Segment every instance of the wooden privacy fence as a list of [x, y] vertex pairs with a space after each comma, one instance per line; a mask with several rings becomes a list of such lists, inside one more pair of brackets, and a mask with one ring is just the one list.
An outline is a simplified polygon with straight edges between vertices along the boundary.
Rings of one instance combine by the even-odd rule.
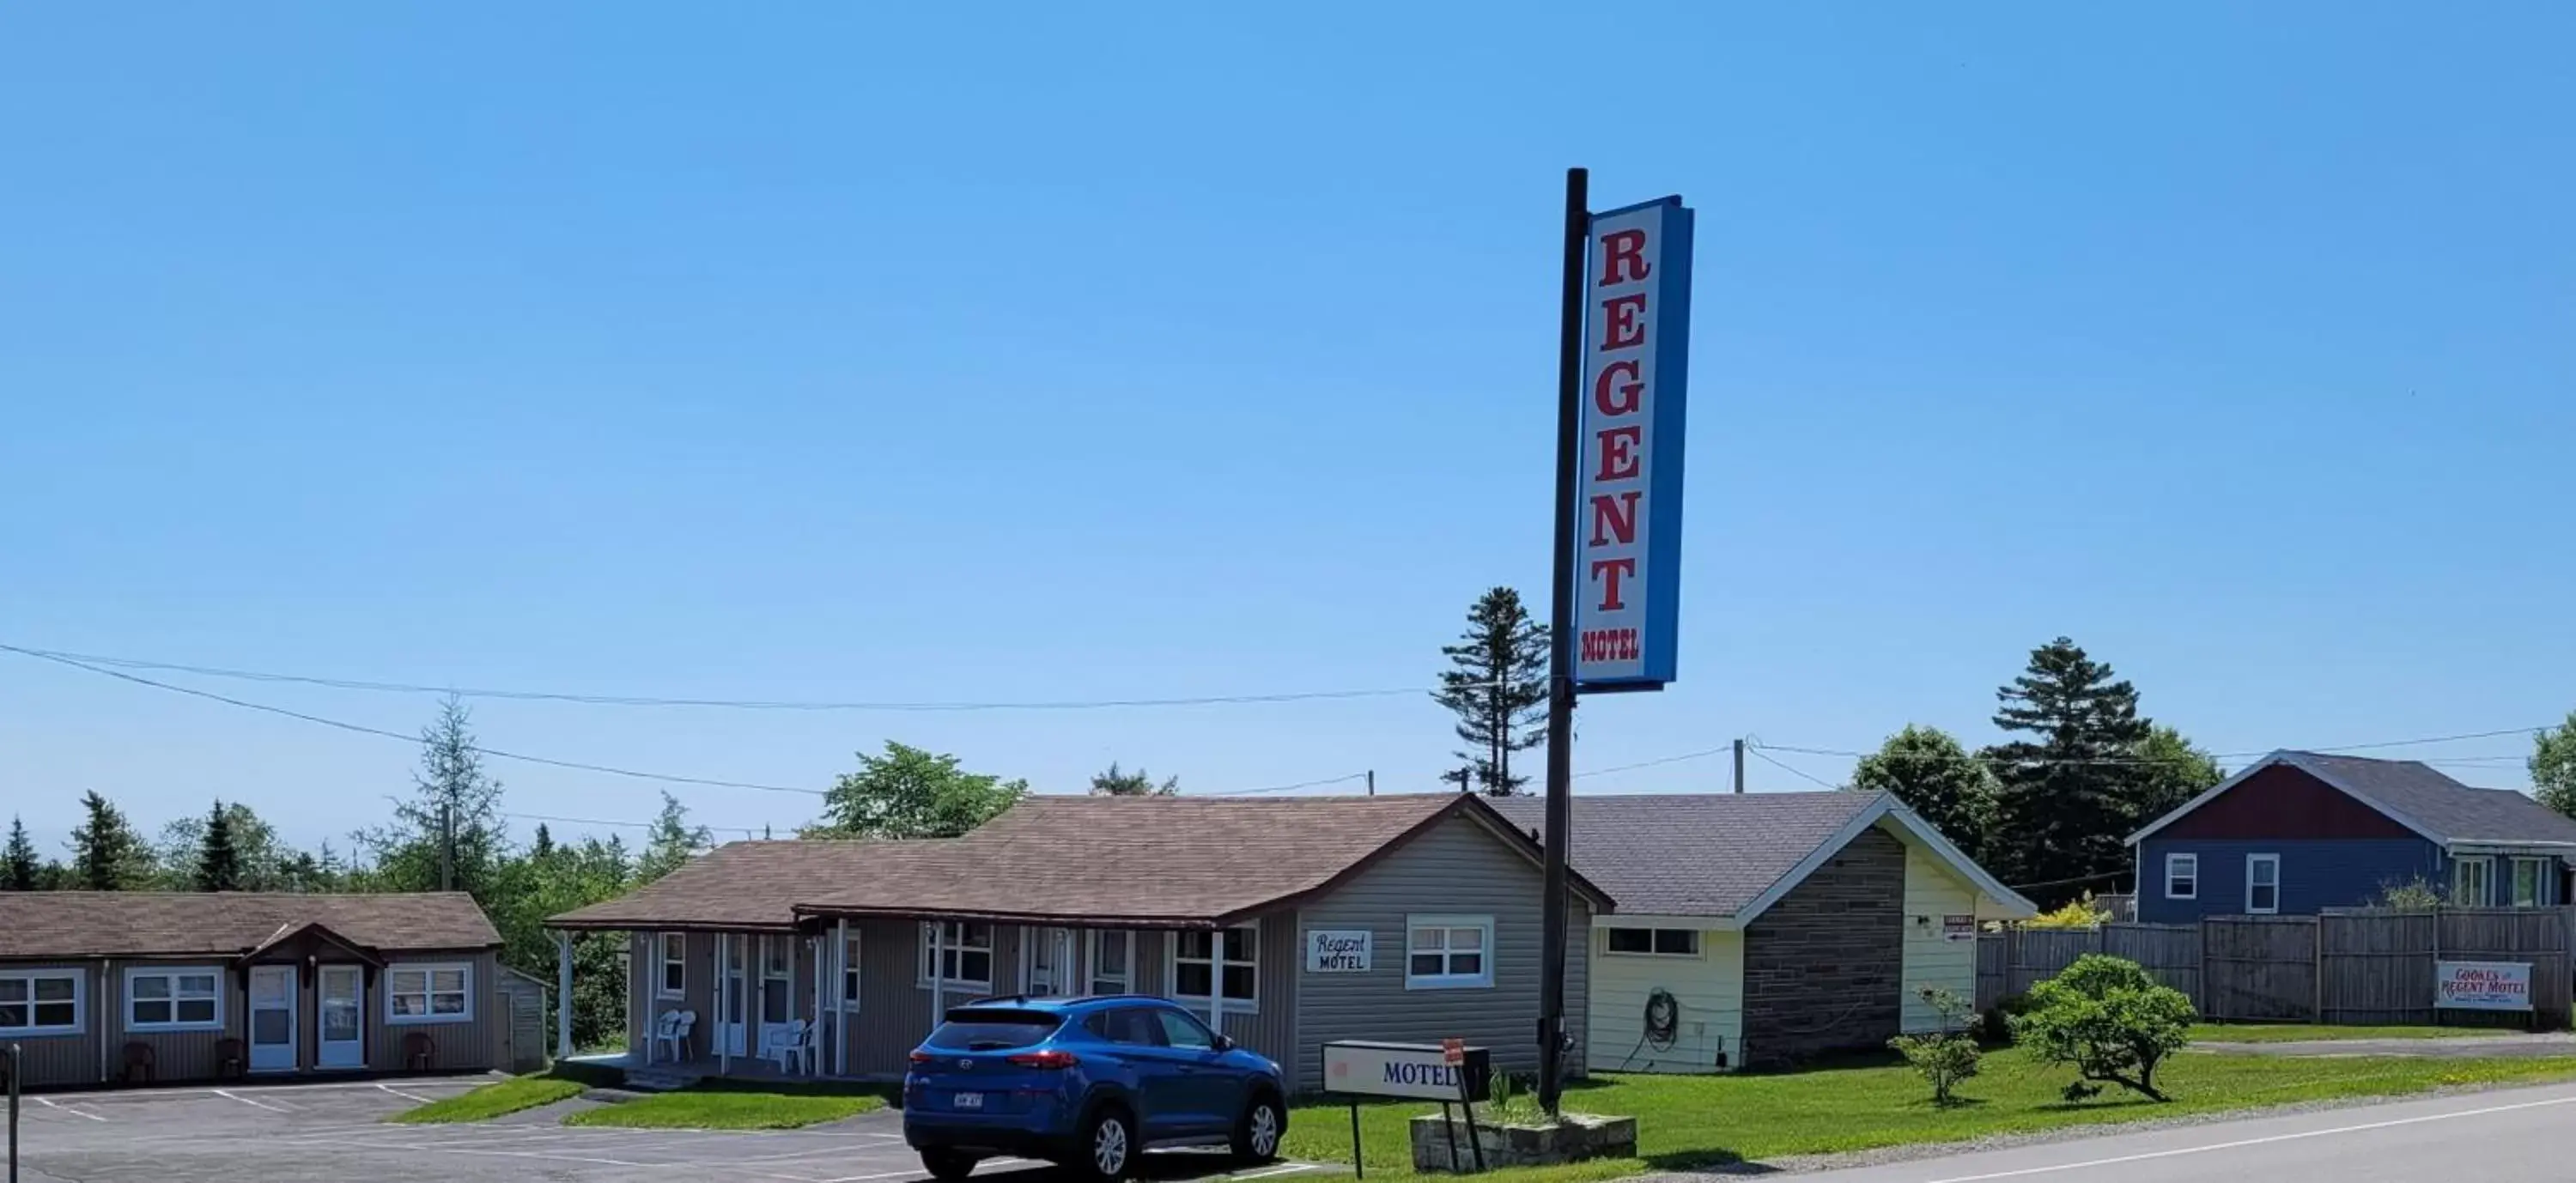
[[[2565, 1027], [2576, 1005], [2576, 973], [2571, 972], [2570, 931], [2576, 928], [2576, 909], [2444, 909], [2428, 912], [2338, 911], [2315, 917], [2242, 916], [2210, 917], [2195, 925], [2106, 924], [2091, 930], [2008, 929], [1982, 934], [1978, 943], [1977, 1006], [1985, 1010], [2051, 976], [2084, 954], [2100, 952], [2136, 961], [2159, 981], [2187, 993], [2205, 1018], [2223, 1021], [2292, 1021], [2346, 1024], [2510, 1023]], [[2535, 1014], [2441, 1011], [2434, 1006], [2435, 963], [2441, 961], [2529, 962]]]

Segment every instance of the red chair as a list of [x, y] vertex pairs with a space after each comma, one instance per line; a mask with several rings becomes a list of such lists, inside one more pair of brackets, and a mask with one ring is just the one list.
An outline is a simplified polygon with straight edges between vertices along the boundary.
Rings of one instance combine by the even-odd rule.
[[125, 1044], [123, 1050], [123, 1083], [152, 1082], [156, 1081], [156, 1052], [152, 1045], [137, 1041]]
[[426, 1032], [412, 1032], [405, 1035], [401, 1043], [404, 1067], [408, 1070], [426, 1071], [434, 1067], [435, 1053], [435, 1042]]
[[242, 1079], [246, 1077], [246, 1059], [243, 1041], [238, 1038], [227, 1037], [217, 1041], [214, 1046], [214, 1066], [217, 1079]]

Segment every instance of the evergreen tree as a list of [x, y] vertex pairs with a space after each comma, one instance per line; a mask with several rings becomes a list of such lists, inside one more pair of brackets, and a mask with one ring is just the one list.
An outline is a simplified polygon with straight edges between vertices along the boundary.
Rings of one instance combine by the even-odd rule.
[[73, 856], [71, 872], [74, 887], [96, 891], [132, 890], [148, 884], [151, 870], [150, 851], [122, 813], [94, 789], [83, 796], [84, 822], [74, 830], [67, 848]]
[[662, 808], [648, 833], [643, 852], [636, 859], [634, 877], [639, 885], [657, 880], [684, 865], [688, 860], [712, 846], [712, 835], [706, 827], [688, 825], [688, 810], [670, 793], [664, 792]]
[[414, 775], [414, 795], [396, 803], [392, 823], [358, 832], [354, 837], [375, 860], [367, 881], [375, 889], [389, 891], [428, 891], [440, 888], [442, 811], [452, 816], [454, 888], [471, 894], [489, 911], [500, 865], [509, 847], [501, 813], [503, 784], [485, 771], [470, 725], [470, 712], [453, 696], [442, 703], [438, 717], [423, 730], [420, 766]]
[[1994, 808], [1996, 785], [1987, 768], [1952, 736], [1936, 728], [1910, 724], [1886, 740], [1877, 752], [1861, 760], [1854, 771], [1852, 784], [1855, 789], [1890, 792], [1973, 858], [1983, 851]]
[[[292, 853], [277, 836], [275, 829], [246, 804], [235, 802], [222, 805], [239, 869], [237, 890], [254, 891], [280, 890], [284, 885], [284, 865]], [[165, 823], [151, 853], [157, 865], [152, 880], [157, 891], [197, 891], [201, 859], [211, 815], [186, 815]]]
[[1104, 772], [1096, 773], [1090, 779], [1090, 796], [1170, 796], [1178, 794], [1177, 777], [1169, 777], [1158, 785], [1141, 766], [1131, 773], [1123, 773], [1118, 764], [1114, 762]]
[[1433, 693], [1434, 700], [1458, 716], [1455, 733], [1470, 749], [1454, 753], [1474, 767], [1477, 782], [1488, 795], [1505, 796], [1517, 794], [1530, 778], [1511, 772], [1511, 754], [1544, 744], [1550, 640], [1548, 627], [1532, 620], [1515, 588], [1493, 587], [1477, 599], [1468, 612], [1468, 625], [1458, 643], [1442, 647], [1452, 666], [1440, 674], [1442, 688]]
[[2545, 806], [2565, 815], [2576, 817], [2576, 711], [2571, 711], [2564, 723], [2554, 728], [2544, 728], [2534, 735], [2534, 753], [2527, 759], [2527, 768], [2537, 800]]
[[2026, 672], [1996, 692], [2000, 706], [1992, 721], [2002, 731], [2035, 737], [1991, 747], [1982, 755], [1997, 781], [1995, 816], [1985, 854], [2007, 883], [2039, 885], [2034, 898], [2074, 897], [2084, 884], [2059, 882], [2128, 869], [2124, 837], [2143, 823], [2143, 779], [2137, 757], [2153, 726], [2137, 713], [2137, 690], [2063, 636], [2033, 651]]
[[194, 890], [202, 892], [241, 891], [244, 871], [241, 855], [235, 844], [232, 820], [219, 800], [214, 803], [206, 821], [203, 842], [198, 855], [194, 880]]
[[20, 818], [14, 814], [4, 862], [0, 862], [0, 890], [31, 891], [38, 889], [43, 871], [34, 846]]
[[542, 859], [551, 857], [556, 849], [546, 823], [540, 823], [535, 832], [530, 852], [531, 858]]

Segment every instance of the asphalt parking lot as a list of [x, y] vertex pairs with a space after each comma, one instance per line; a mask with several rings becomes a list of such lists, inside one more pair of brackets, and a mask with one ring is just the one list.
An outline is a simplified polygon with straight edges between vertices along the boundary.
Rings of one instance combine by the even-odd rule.
[[[489, 1183], [622, 1183], [692, 1179], [755, 1180], [777, 1183], [904, 1183], [927, 1178], [900, 1136], [900, 1116], [888, 1110], [801, 1130], [738, 1132], [564, 1127], [554, 1106], [476, 1125], [387, 1125], [382, 1118], [425, 1101], [454, 1095], [486, 1082], [484, 1076], [300, 1085], [172, 1088], [30, 1097], [24, 1102], [20, 1134], [22, 1183], [331, 1183], [384, 1177]], [[1204, 1150], [1149, 1153], [1139, 1163], [1151, 1183], [1181, 1183], [1227, 1175], [1228, 1159]], [[1062, 1173], [1042, 1163], [996, 1159], [977, 1172], [1015, 1183], [1053, 1183]], [[1336, 1174], [1336, 1168], [1283, 1162], [1232, 1175], [1241, 1180]]]

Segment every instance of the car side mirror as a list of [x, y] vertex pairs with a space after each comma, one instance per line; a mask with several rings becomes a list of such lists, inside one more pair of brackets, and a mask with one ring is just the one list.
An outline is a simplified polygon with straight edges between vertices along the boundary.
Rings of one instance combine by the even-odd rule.
[[1220, 1034], [1215, 1034], [1212, 1040], [1211, 1046], [1213, 1050], [1220, 1052], [1228, 1051], [1235, 1047], [1234, 1041], [1227, 1036]]

